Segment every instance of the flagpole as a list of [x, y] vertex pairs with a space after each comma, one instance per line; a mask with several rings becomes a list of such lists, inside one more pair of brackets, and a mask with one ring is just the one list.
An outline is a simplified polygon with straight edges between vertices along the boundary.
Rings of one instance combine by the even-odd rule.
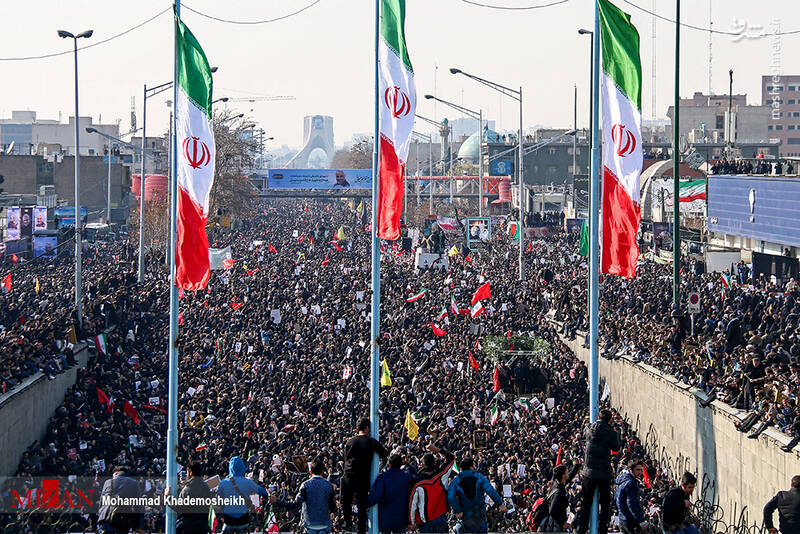
[[[589, 296], [589, 318], [590, 322], [589, 335], [590, 356], [589, 381], [590, 421], [593, 422], [597, 419], [599, 410], [598, 346], [599, 282], [599, 234], [600, 186], [599, 111], [600, 85], [599, 81], [600, 63], [600, 38], [599, 0], [594, 0], [593, 59], [591, 138], [591, 166], [589, 219], [590, 241], [588, 274]], [[590, 534], [598, 534], [598, 494], [595, 490], [590, 513]]]
[[[372, 271], [371, 320], [370, 328], [371, 338], [370, 409], [371, 434], [374, 439], [379, 439], [379, 389], [380, 367], [379, 363], [380, 309], [380, 252], [378, 234], [379, 170], [379, 146], [380, 142], [379, 109], [379, 70], [380, 10], [381, 0], [375, 0], [374, 55], [374, 122], [372, 174], [372, 208], [371, 249]], [[370, 534], [378, 534], [378, 507], [372, 507], [369, 512], [370, 523], [369, 528]], [[374, 453], [371, 467], [370, 480], [372, 484], [377, 479], [379, 467], [378, 456]]]
[[[177, 241], [177, 146], [176, 140], [178, 113], [173, 114], [174, 123], [172, 129], [173, 134], [171, 139], [172, 147], [170, 190], [170, 236], [169, 245], [172, 249], [169, 264], [169, 322], [168, 357], [168, 412], [167, 447], [166, 453], [167, 459], [166, 479], [167, 485], [171, 490], [171, 495], [177, 496], [177, 462], [178, 412], [178, 358], [177, 349], [178, 325], [178, 293], [176, 283], [176, 271], [174, 247]], [[178, 60], [177, 35], [174, 35], [174, 63], [173, 102], [178, 103]], [[166, 534], [175, 534], [176, 524], [176, 513], [171, 507], [166, 507]], [[175, 18], [180, 19], [180, 0], [174, 0]], [[176, 23], [174, 32], [178, 32]]]

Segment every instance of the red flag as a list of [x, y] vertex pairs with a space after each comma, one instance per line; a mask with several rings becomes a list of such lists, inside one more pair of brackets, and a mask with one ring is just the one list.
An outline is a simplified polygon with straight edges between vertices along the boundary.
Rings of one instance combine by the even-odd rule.
[[559, 445], [557, 456], [555, 465], [558, 466], [562, 464], [562, 449]]
[[332, 243], [333, 245], [337, 251], [341, 251], [343, 250], [341, 246], [340, 246], [336, 240], [332, 241]]
[[496, 365], [493, 374], [493, 391], [496, 392], [501, 390], [499, 375], [499, 370], [497, 366]]
[[652, 486], [651, 479], [648, 473], [647, 469], [645, 465], [643, 465], [643, 481], [644, 483], [647, 488], [651, 488]]
[[178, 322], [179, 325], [182, 325], [184, 321], [183, 315], [180, 311], [179, 313]]
[[238, 302], [230, 302], [230, 306], [235, 310], [238, 310], [242, 305], [242, 303]]
[[233, 267], [236, 260], [234, 259], [226, 259], [222, 260], [223, 269], [230, 269]]
[[9, 273], [3, 280], [3, 286], [5, 287], [6, 291], [6, 292], [10, 292], [12, 288], [12, 275]]
[[329, 261], [329, 257], [327, 253], [325, 257], [326, 258], [322, 261], [321, 265], [325, 266], [328, 265]]
[[468, 253], [465, 257], [465, 261], [468, 262], [472, 263], [471, 255], [469, 254]]
[[258, 272], [259, 268], [257, 268], [252, 270], [248, 269], [246, 271], [248, 276], [252, 276], [256, 273]]
[[477, 301], [489, 298], [491, 297], [490, 284], [491, 283], [487, 282], [479, 287], [475, 293], [470, 304], [474, 305]]
[[109, 403], [109, 398], [100, 388], [96, 388], [97, 396], [98, 396], [98, 400], [101, 404], [105, 405]]
[[12, 262], [14, 263], [18, 262], [18, 258], [16, 254], [12, 254]]
[[305, 239], [305, 235], [300, 235], [300, 237], [298, 239], [298, 243], [303, 243]]
[[429, 323], [433, 330], [433, 333], [437, 336], [441, 337], [445, 335], [446, 335], [446, 331], [436, 326], [436, 325], [431, 322], [432, 323]]
[[478, 363], [473, 356], [473, 354], [471, 350], [469, 353], [469, 364], [473, 369], [477, 371], [479, 367]]
[[132, 418], [135, 424], [138, 424], [140, 419], [137, 411], [134, 407], [129, 400], [126, 400], [123, 406], [123, 412], [127, 415]]
[[271, 253], [277, 253], [277, 251], [275, 247], [271, 244], [268, 244], [268, 252]]
[[183, 297], [184, 299], [185, 292], [183, 288], [181, 286], [178, 291], [178, 298], [180, 301]]
[[530, 240], [527, 245], [526, 252], [527, 253], [528, 253], [532, 252], [533, 248], [532, 247], [532, 243]]
[[511, 338], [511, 330], [509, 330], [511, 329], [507, 330], [506, 336], [507, 338]]
[[480, 350], [479, 339], [476, 339], [475, 343], [475, 347], [474, 349], [475, 351], [479, 351]]

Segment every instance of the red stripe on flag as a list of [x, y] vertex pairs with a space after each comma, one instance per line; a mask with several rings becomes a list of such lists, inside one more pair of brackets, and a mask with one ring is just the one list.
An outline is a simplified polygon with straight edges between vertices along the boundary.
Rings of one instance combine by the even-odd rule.
[[202, 216], [202, 209], [195, 203], [184, 189], [178, 187], [178, 225], [176, 255], [176, 280], [178, 287], [191, 290], [198, 290], [206, 287], [210, 277], [209, 246], [205, 228], [207, 218]]
[[400, 162], [393, 145], [381, 135], [380, 148], [380, 180], [378, 206], [378, 238], [394, 241], [400, 237], [400, 220], [402, 212], [404, 173], [404, 165]]
[[619, 182], [617, 177], [606, 167], [604, 173], [603, 200], [603, 233], [602, 266], [601, 272], [629, 277], [635, 276], [639, 250], [636, 238], [640, 222], [640, 207], [634, 203], [626, 190]]

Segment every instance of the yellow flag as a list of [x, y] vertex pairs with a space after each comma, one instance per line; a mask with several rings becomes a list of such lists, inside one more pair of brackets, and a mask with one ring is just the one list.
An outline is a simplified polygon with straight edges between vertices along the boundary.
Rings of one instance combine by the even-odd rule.
[[452, 257], [453, 256], [459, 253], [459, 251], [456, 245], [453, 245], [451, 249], [448, 252], [448, 256]]
[[392, 386], [392, 382], [389, 368], [387, 363], [384, 358], [382, 365], [380, 383], [381, 386]]
[[411, 441], [415, 440], [419, 433], [419, 429], [417, 424], [413, 416], [411, 414], [409, 409], [407, 412], [404, 424], [404, 428], [407, 430], [408, 436]]
[[70, 343], [75, 344], [77, 343], [76, 330], [74, 325], [70, 327], [69, 335], [69, 339]]
[[38, 278], [39, 277], [36, 277], [35, 282], [35, 292], [38, 294], [40, 290], [40, 284]]
[[339, 241], [347, 239], [346, 238], [346, 236], [344, 232], [343, 226], [340, 226], [339, 230], [338, 228], [337, 234], [336, 236]]
[[355, 204], [353, 199], [351, 199], [348, 201], [348, 205], [351, 212], [354, 211], [355, 207]]
[[363, 199], [359, 204], [356, 209], [356, 213], [362, 213], [364, 208], [363, 203]]

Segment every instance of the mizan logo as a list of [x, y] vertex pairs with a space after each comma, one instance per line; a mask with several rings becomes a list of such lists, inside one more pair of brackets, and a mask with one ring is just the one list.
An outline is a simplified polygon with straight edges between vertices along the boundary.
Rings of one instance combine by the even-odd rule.
[[409, 114], [411, 107], [410, 100], [407, 94], [401, 90], [396, 86], [386, 88], [384, 95], [384, 100], [387, 107], [395, 118], [402, 118]]
[[196, 169], [208, 165], [210, 162], [210, 150], [205, 142], [200, 141], [198, 137], [190, 136], [184, 139], [182, 143], [182, 152], [184, 157], [191, 167]]
[[637, 143], [635, 134], [625, 126], [621, 124], [614, 124], [611, 129], [611, 137], [615, 147], [616, 153], [619, 157], [624, 157], [633, 153], [636, 148]]

